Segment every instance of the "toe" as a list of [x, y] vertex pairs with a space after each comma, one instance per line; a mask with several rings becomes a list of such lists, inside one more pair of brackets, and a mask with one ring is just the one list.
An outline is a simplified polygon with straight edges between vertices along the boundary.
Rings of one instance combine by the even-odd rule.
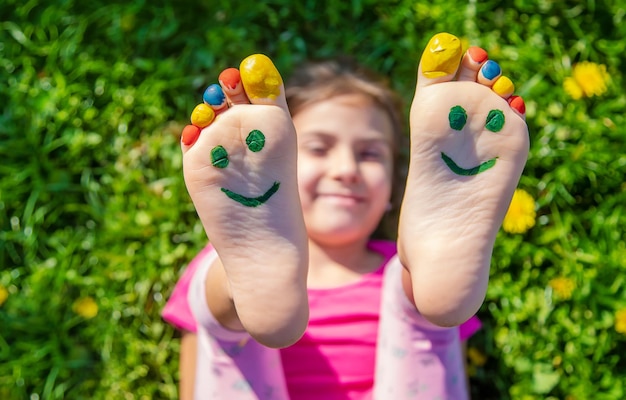
[[487, 60], [482, 66], [478, 72], [477, 81], [485, 86], [492, 87], [496, 81], [502, 74], [501, 68], [498, 63], [492, 60]]
[[199, 127], [192, 125], [187, 125], [183, 130], [181, 136], [181, 140], [182, 146], [184, 151], [194, 144], [198, 138], [200, 134], [201, 130]]
[[449, 81], [453, 79], [461, 62], [462, 50], [461, 41], [455, 36], [448, 33], [438, 33], [432, 37], [424, 51], [420, 62], [418, 78], [418, 85], [427, 85], [440, 82]]
[[504, 99], [508, 99], [514, 93], [515, 87], [512, 81], [508, 77], [504, 76], [500, 76], [494, 83], [492, 87], [493, 91]]
[[479, 47], [470, 47], [466, 52], [462, 60], [460, 69], [458, 75], [458, 81], [469, 81], [476, 82], [479, 69], [483, 66], [488, 59], [488, 55], [486, 51]]
[[204, 102], [197, 105], [192, 111], [190, 119], [191, 125], [185, 126], [181, 134], [181, 143], [184, 151], [188, 150], [197, 140], [202, 129], [210, 125], [214, 120], [217, 114], [228, 108], [221, 88], [217, 85], [210, 85], [205, 91], [203, 98]]
[[196, 142], [202, 129], [210, 125], [215, 118], [215, 113], [213, 109], [210, 105], [203, 103], [199, 103], [194, 109], [191, 114], [191, 125], [186, 125], [181, 134], [181, 142], [184, 152]]
[[213, 110], [216, 116], [221, 113], [225, 111], [228, 107], [226, 97], [220, 85], [216, 84], [213, 84], [207, 87], [203, 95], [203, 99], [204, 103], [210, 106]]
[[507, 100], [512, 109], [519, 115], [523, 118], [525, 117], [525, 112], [526, 110], [524, 100], [519, 96], [512, 96]]
[[229, 104], [233, 105], [242, 104], [249, 104], [250, 102], [245, 92], [241, 79], [239, 70], [235, 68], [228, 68], [219, 75], [219, 82]]
[[194, 109], [191, 114], [191, 124], [196, 126], [200, 128], [204, 128], [211, 124], [215, 117], [215, 113], [212, 108], [208, 105], [204, 103], [199, 103]]
[[240, 66], [241, 80], [246, 93], [252, 104], [262, 104], [279, 105], [286, 108], [286, 103], [284, 95], [284, 89], [282, 77], [273, 63], [270, 58], [262, 54], [254, 54], [244, 59]]

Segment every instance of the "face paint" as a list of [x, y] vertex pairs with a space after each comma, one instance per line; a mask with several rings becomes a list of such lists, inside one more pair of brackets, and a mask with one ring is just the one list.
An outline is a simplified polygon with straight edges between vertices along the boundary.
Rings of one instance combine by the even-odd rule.
[[221, 188], [222, 192], [223, 192], [230, 198], [247, 207], [256, 207], [265, 203], [272, 195], [278, 191], [280, 184], [279, 182], [275, 182], [263, 195], [253, 198], [244, 196], [240, 194], [236, 193], [224, 188]]
[[254, 152], [259, 152], [264, 147], [265, 141], [265, 136], [261, 131], [257, 130], [251, 131], [246, 139], [246, 143], [249, 149]]
[[462, 48], [460, 40], [456, 37], [447, 33], [439, 33], [432, 37], [423, 54], [421, 64], [422, 74], [428, 78], [436, 78], [446, 76], [455, 73], [459, 65], [459, 61], [462, 55]]
[[504, 113], [500, 110], [491, 110], [488, 115], [486, 121], [486, 129], [492, 132], [499, 132], [503, 127], [505, 122], [505, 118]]
[[[247, 207], [256, 207], [265, 203], [278, 191], [280, 184], [279, 182], [274, 182], [272, 186], [262, 195], [255, 197], [248, 197], [225, 188], [221, 188], [222, 192], [231, 199]], [[229, 164], [228, 154], [224, 146], [218, 145], [211, 150], [211, 162], [214, 167], [219, 168], [226, 168]], [[265, 144], [265, 135], [259, 130], [252, 130], [248, 135], [246, 139], [246, 144], [250, 151], [254, 152], [258, 152], [262, 150]]]
[[[491, 168], [496, 164], [497, 157], [484, 162], [477, 166], [467, 169], [460, 166], [446, 154], [442, 152], [441, 157], [451, 171], [458, 175], [465, 176], [474, 176]], [[467, 121], [467, 113], [462, 107], [457, 105], [451, 108], [449, 115], [449, 119], [450, 127], [455, 130], [461, 130]], [[499, 132], [504, 125], [505, 121], [504, 113], [500, 110], [491, 110], [487, 116], [485, 128], [492, 132]]]
[[443, 160], [450, 169], [453, 172], [458, 175], [465, 176], [473, 176], [485, 171], [489, 169], [495, 165], [497, 158], [494, 158], [482, 163], [475, 167], [467, 169], [463, 168], [458, 165], [448, 156], [442, 152], [441, 156]]
[[451, 128], [458, 131], [462, 130], [466, 123], [467, 119], [467, 113], [462, 107], [457, 105], [457, 106], [452, 107], [449, 113], [449, 123]]
[[240, 72], [245, 91], [250, 99], [258, 99], [268, 98], [274, 100], [280, 95], [280, 88], [282, 85], [282, 79], [278, 71], [272, 62], [267, 56], [260, 54], [256, 54], [248, 57], [243, 60], [240, 66]]
[[214, 167], [219, 168], [225, 168], [228, 166], [229, 162], [227, 151], [221, 145], [214, 147], [211, 151], [211, 162]]

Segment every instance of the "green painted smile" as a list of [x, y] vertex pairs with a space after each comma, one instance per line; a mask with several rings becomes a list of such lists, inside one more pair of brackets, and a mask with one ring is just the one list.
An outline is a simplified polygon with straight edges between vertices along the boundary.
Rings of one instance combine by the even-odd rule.
[[221, 191], [225, 193], [228, 197], [247, 207], [256, 207], [261, 205], [268, 201], [271, 196], [278, 191], [280, 184], [279, 182], [275, 182], [263, 195], [256, 197], [247, 197], [224, 188], [221, 188]]
[[448, 156], [442, 152], [441, 156], [443, 160], [450, 169], [453, 172], [458, 175], [465, 176], [473, 176], [485, 171], [491, 168], [495, 165], [497, 158], [493, 158], [487, 161], [486, 161], [475, 167], [468, 169], [461, 167], [457, 164]]
[[[257, 197], [248, 197], [234, 192], [225, 188], [221, 188], [221, 191], [227, 195], [231, 199], [247, 207], [256, 207], [265, 203], [278, 191], [280, 184], [279, 182], [274, 182], [272, 186], [262, 195]], [[212, 149], [210, 154], [211, 158], [211, 162], [214, 167], [222, 169], [227, 167], [229, 163], [228, 153], [224, 147], [219, 145]], [[265, 144], [265, 136], [260, 130], [252, 130], [246, 138], [246, 144], [249, 150], [256, 153], [262, 150]]]
[[[493, 167], [496, 163], [497, 157], [496, 157], [484, 162], [477, 166], [467, 169], [460, 166], [446, 154], [442, 152], [441, 157], [450, 170], [456, 174], [462, 176], [473, 176], [483, 172]], [[457, 131], [462, 131], [467, 122], [468, 115], [465, 109], [458, 105], [451, 108], [449, 114], [448, 119], [450, 128]], [[496, 133], [502, 129], [505, 123], [505, 118], [504, 113], [500, 110], [491, 110], [486, 119], [485, 128], [490, 131]]]

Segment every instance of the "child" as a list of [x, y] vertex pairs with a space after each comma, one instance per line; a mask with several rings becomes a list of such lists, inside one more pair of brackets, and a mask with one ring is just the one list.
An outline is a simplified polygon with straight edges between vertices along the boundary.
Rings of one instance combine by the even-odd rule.
[[[398, 229], [398, 255], [393, 243], [369, 239], [392, 203], [392, 183], [399, 152], [401, 127], [392, 95], [379, 84], [345, 73], [317, 71], [285, 93], [280, 76], [268, 58], [258, 55], [245, 59], [239, 70], [225, 70], [220, 76], [220, 86], [210, 87], [182, 137], [184, 175], [187, 187], [212, 245], [200, 254], [189, 282], [188, 300], [194, 316], [183, 320], [192, 331], [197, 321], [197, 359], [194, 390], [197, 399], [467, 399], [458, 326], [474, 315], [484, 298], [493, 241], [525, 163], [529, 146], [522, 99], [512, 95], [513, 86], [482, 49], [470, 48], [463, 57], [459, 39], [442, 32], [431, 39], [419, 65], [417, 89], [411, 109], [411, 158]], [[171, 321], [176, 312], [171, 309], [164, 313]]]

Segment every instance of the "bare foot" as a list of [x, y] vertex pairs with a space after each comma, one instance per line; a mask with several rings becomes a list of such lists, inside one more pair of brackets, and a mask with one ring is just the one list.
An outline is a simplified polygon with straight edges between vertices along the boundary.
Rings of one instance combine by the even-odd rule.
[[463, 56], [459, 39], [447, 33], [440, 33], [433, 37], [424, 52], [420, 63], [416, 93], [412, 104], [410, 117], [411, 139], [411, 158], [405, 196], [403, 200], [399, 230], [399, 255], [410, 273], [414, 300], [417, 308], [431, 322], [443, 326], [453, 326], [465, 321], [478, 310], [484, 299], [488, 281], [491, 255], [495, 238], [523, 170], [529, 150], [529, 136], [524, 118], [525, 108], [522, 98], [512, 95], [514, 88], [512, 82], [501, 74], [500, 67], [488, 59], [486, 51], [471, 47]]
[[270, 59], [262, 55], [253, 55], [243, 60], [239, 70], [227, 69], [220, 76], [221, 85], [211, 85], [204, 94], [204, 104], [198, 105], [192, 114], [192, 125], [187, 126], [183, 132], [182, 141], [184, 176], [187, 188], [210, 241], [217, 251], [226, 273], [230, 293], [241, 324], [257, 341], [272, 347], [280, 347], [298, 339], [308, 324], [308, 304], [306, 290], [306, 280], [308, 260], [307, 239], [298, 194], [296, 176], [296, 140], [294, 127], [286, 104], [282, 79]]

